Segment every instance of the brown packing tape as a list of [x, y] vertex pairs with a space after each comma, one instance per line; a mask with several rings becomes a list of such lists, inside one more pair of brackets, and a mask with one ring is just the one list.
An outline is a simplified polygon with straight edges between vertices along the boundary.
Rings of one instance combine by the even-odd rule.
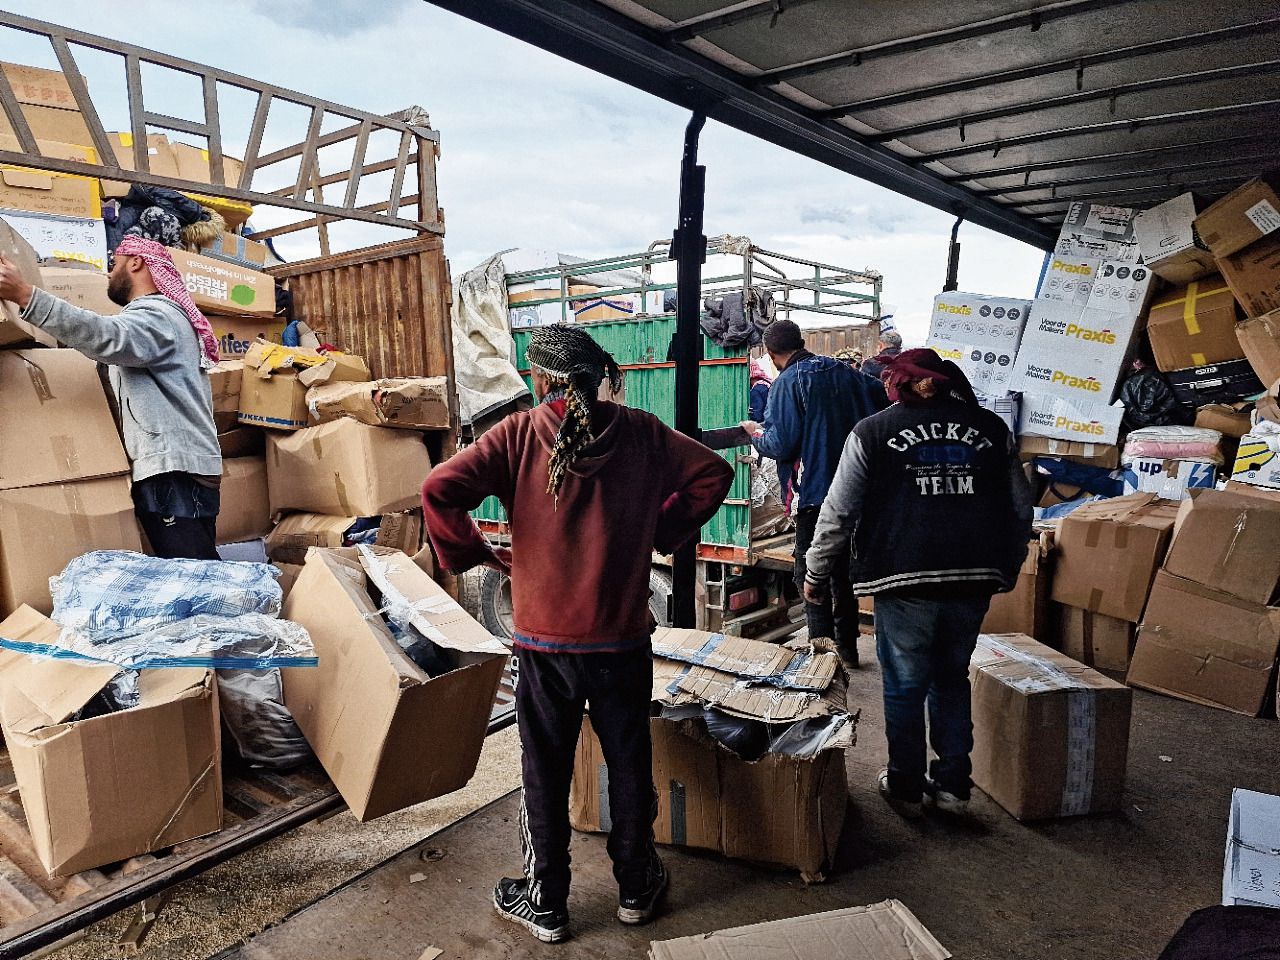
[[1094, 522], [1087, 525], [1085, 540], [1085, 546], [1089, 548], [1096, 548], [1099, 544], [1102, 532], [1102, 524]]
[[44, 371], [35, 363], [25, 356], [24, 360], [28, 366], [28, 373], [37, 399], [42, 403], [48, 402], [54, 399], [53, 394]]
[[1130, 534], [1129, 528], [1123, 524], [1117, 524], [1114, 533], [1114, 544], [1117, 549], [1122, 551], [1127, 549], [1129, 544]]
[[1094, 613], [1099, 611], [1106, 592], [1100, 588], [1093, 588], [1090, 592], [1087, 610]]
[[340, 474], [335, 472], [334, 476], [335, 486], [335, 495], [342, 509], [341, 512], [345, 515], [351, 515], [353, 514], [347, 494], [345, 484]]

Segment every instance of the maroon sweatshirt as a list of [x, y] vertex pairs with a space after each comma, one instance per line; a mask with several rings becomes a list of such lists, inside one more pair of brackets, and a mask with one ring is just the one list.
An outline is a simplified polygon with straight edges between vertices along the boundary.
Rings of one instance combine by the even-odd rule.
[[495, 553], [468, 514], [489, 495], [497, 496], [507, 512], [511, 536], [513, 607], [517, 646], [556, 653], [614, 652], [646, 645], [653, 628], [648, 602], [652, 550], [666, 555], [691, 540], [718, 508], [731, 486], [734, 470], [720, 455], [667, 427], [649, 413], [601, 401], [594, 408], [596, 439], [584, 450], [562, 484], [558, 500], [547, 492], [549, 454], [562, 419], [563, 404], [547, 404], [507, 417], [474, 444], [432, 470], [423, 487], [424, 518], [436, 556], [444, 568], [458, 573], [493, 560]]

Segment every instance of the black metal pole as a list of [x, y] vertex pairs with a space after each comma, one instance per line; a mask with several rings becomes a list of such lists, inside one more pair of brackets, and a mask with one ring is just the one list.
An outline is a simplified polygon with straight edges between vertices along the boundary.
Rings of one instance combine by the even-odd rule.
[[[706, 121], [705, 114], [694, 112], [686, 128], [681, 170], [678, 224], [673, 236], [671, 255], [677, 262], [677, 321], [669, 356], [675, 363], [675, 429], [697, 440], [701, 440], [698, 410], [699, 367], [702, 356], [702, 338], [699, 320], [702, 266], [706, 258], [706, 238], [704, 234], [705, 167], [697, 164], [698, 139]], [[696, 627], [696, 540], [677, 551], [673, 559], [672, 623], [675, 627], [692, 628]]]
[[946, 279], [943, 288], [944, 292], [956, 291], [958, 287], [958, 275], [960, 259], [960, 244], [958, 240], [958, 231], [965, 218], [961, 214], [952, 226]]

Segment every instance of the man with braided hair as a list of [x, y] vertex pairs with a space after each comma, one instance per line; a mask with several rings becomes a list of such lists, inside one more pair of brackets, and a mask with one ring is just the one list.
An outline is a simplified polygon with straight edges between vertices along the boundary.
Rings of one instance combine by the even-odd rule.
[[[547, 943], [567, 939], [570, 874], [568, 800], [576, 745], [585, 706], [607, 762], [611, 827], [607, 846], [620, 892], [618, 918], [626, 924], [650, 920], [668, 880], [654, 847], [652, 826], [656, 815], [649, 730], [651, 687], [649, 584], [652, 551], [668, 555], [692, 539], [724, 500], [734, 473], [723, 457], [669, 428], [651, 414], [596, 398], [606, 378], [617, 393], [622, 379], [616, 362], [580, 326], [552, 325], [534, 332], [527, 350], [538, 407], [506, 418], [472, 445], [433, 470], [423, 487], [424, 512], [430, 539], [441, 566], [457, 573], [482, 564], [511, 572], [518, 679], [515, 705], [522, 746], [523, 793], [520, 820], [525, 875], [501, 880], [493, 893], [496, 910]], [[507, 511], [512, 550], [494, 550], [468, 515], [488, 495], [496, 495]]]

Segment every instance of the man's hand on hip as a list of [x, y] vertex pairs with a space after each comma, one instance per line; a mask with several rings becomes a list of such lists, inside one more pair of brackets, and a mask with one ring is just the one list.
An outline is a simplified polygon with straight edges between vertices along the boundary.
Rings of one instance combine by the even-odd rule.
[[829, 596], [829, 584], [825, 581], [819, 582], [806, 578], [803, 588], [804, 599], [808, 603], [818, 605], [825, 603]]
[[33, 293], [33, 287], [25, 280], [17, 267], [11, 262], [0, 255], [0, 299], [17, 304], [21, 309], [25, 309], [29, 303]]
[[510, 575], [511, 569], [512, 553], [510, 549], [505, 547], [493, 547], [493, 559], [483, 565], [505, 574]]

